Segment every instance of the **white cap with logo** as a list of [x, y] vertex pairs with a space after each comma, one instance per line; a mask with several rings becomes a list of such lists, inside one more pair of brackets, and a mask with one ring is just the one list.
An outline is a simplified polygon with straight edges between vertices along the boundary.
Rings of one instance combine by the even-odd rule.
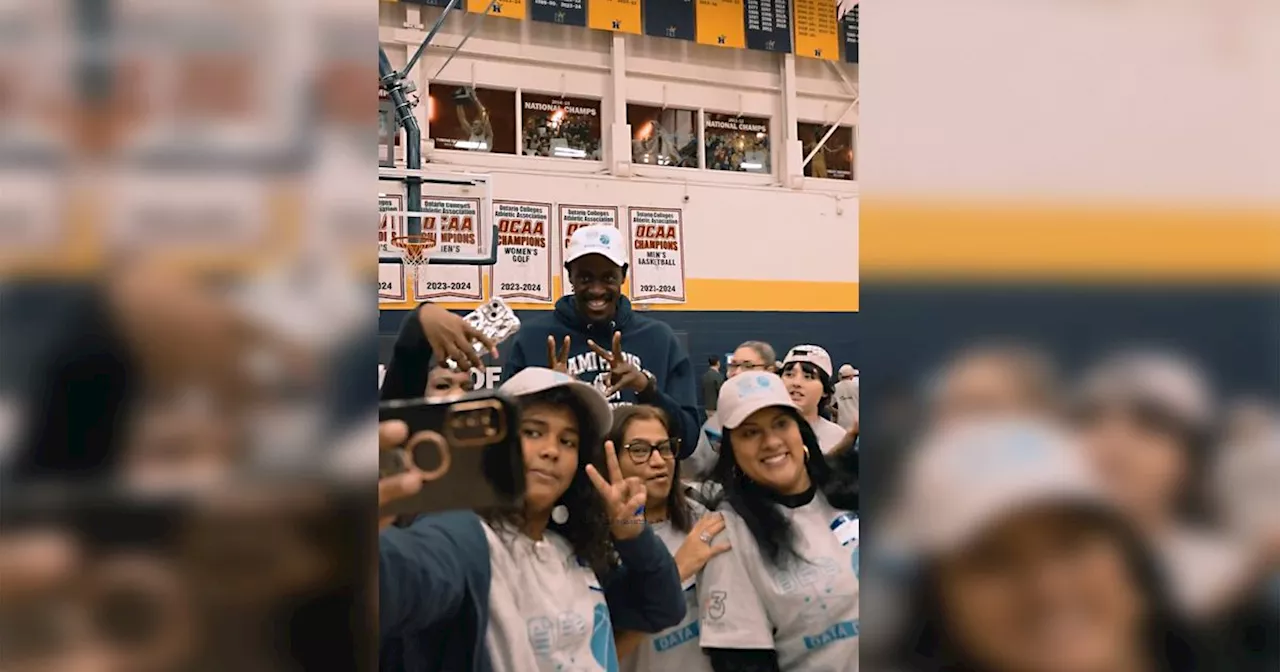
[[783, 361], [783, 366], [796, 362], [807, 362], [813, 364], [825, 372], [828, 377], [832, 376], [834, 371], [830, 355], [824, 348], [814, 345], [796, 345], [788, 352]]
[[606, 224], [597, 224], [578, 228], [571, 236], [564, 254], [564, 264], [566, 268], [570, 262], [587, 255], [596, 254], [604, 256], [617, 266], [622, 267], [627, 265], [627, 255], [621, 231], [614, 227]]
[[593, 386], [578, 380], [566, 374], [542, 367], [527, 367], [500, 385], [500, 391], [512, 397], [522, 397], [560, 387], [566, 388], [570, 392], [583, 404], [595, 425], [594, 431], [601, 437], [608, 432], [612, 424], [612, 413], [610, 405], [603, 395]]
[[906, 533], [914, 550], [926, 554], [945, 553], [962, 547], [991, 526], [1034, 505], [1066, 505], [1114, 511], [1079, 447], [1065, 434], [1042, 422], [1019, 419], [983, 419], [947, 429], [925, 440], [907, 470], [901, 512], [910, 528]]
[[718, 398], [717, 416], [725, 429], [735, 429], [753, 413], [761, 409], [775, 406], [796, 409], [796, 405], [792, 400], [782, 380], [775, 374], [767, 372], [746, 372], [731, 378], [722, 385]]
[[838, 373], [841, 378], [852, 377], [856, 376], [859, 372], [850, 364], [846, 363], [839, 368]]

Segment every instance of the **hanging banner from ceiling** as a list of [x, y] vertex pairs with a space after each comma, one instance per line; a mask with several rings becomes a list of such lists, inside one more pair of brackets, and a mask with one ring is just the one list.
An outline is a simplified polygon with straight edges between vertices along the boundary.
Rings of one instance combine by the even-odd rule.
[[644, 34], [652, 36], [691, 41], [695, 40], [696, 13], [694, 0], [644, 0], [643, 9]]
[[587, 8], [588, 26], [594, 29], [635, 34], [641, 34], [642, 30], [640, 0], [589, 0]]
[[586, 0], [530, 0], [529, 16], [532, 20], [565, 25], [587, 26], [587, 19]]
[[745, 48], [745, 41], [743, 0], [696, 0], [696, 41], [701, 44], [733, 48]]
[[792, 0], [795, 7], [795, 51], [796, 55], [827, 60], [840, 60], [840, 33], [835, 0]]
[[745, 44], [748, 49], [776, 52], [788, 53], [792, 50], [791, 15], [791, 8], [789, 0], [744, 0]]

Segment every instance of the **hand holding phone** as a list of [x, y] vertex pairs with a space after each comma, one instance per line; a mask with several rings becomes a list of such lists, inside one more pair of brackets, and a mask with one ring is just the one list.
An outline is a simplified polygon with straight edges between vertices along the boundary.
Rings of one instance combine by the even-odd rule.
[[[520, 330], [520, 320], [501, 298], [494, 297], [468, 314], [463, 319], [480, 337], [473, 340], [468, 356], [473, 352], [477, 358], [472, 363], [477, 366], [482, 365], [476, 361], [488, 350], [496, 355], [496, 346], [508, 339]], [[460, 363], [451, 357], [444, 362], [450, 369], [457, 369]]]
[[[395, 447], [398, 438], [402, 447], [380, 450], [380, 520], [402, 514], [489, 508], [513, 501], [523, 491], [524, 483], [518, 428], [518, 411], [515, 402], [499, 392], [485, 389], [448, 402], [430, 402], [424, 399], [385, 401], [379, 407], [380, 426], [389, 429], [386, 441]], [[383, 500], [383, 483], [406, 495]], [[407, 474], [418, 481], [418, 489], [392, 477]], [[403, 422], [403, 428], [395, 428], [393, 421]], [[384, 440], [380, 430], [380, 449]]]

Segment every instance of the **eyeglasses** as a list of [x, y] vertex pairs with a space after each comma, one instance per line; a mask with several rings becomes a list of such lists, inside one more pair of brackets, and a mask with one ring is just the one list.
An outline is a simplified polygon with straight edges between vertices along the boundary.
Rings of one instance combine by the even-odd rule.
[[679, 440], [674, 438], [661, 441], [655, 444], [644, 440], [635, 440], [623, 447], [635, 464], [643, 464], [649, 460], [653, 452], [657, 451], [662, 458], [668, 460], [673, 459], [679, 444]]
[[766, 368], [766, 365], [749, 362], [745, 362], [741, 363], [736, 363], [730, 364], [729, 368], [734, 370], [747, 371], [762, 370]]

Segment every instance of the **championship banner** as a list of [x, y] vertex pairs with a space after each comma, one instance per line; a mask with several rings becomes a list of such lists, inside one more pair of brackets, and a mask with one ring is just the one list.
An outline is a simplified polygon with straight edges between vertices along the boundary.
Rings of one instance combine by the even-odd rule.
[[572, 295], [572, 287], [567, 270], [563, 269], [564, 260], [570, 237], [579, 227], [600, 224], [607, 224], [619, 229], [618, 214], [618, 208], [611, 206], [594, 206], [560, 205], [558, 209], [560, 249], [558, 258], [562, 266], [562, 295]]
[[587, 19], [586, 0], [531, 0], [529, 15], [532, 20], [565, 25], [587, 26]]
[[745, 48], [745, 24], [743, 0], [696, 0], [696, 41], [701, 44], [724, 47]]
[[695, 7], [694, 0], [644, 0], [643, 11], [644, 34], [651, 36], [691, 41], [695, 40]]
[[641, 34], [641, 13], [640, 0], [590, 0], [587, 6], [588, 26], [594, 29], [635, 34]]
[[843, 16], [842, 23], [844, 38], [844, 60], [849, 63], [859, 63], [859, 6], [855, 3]]
[[412, 4], [421, 5], [444, 8], [448, 5], [448, 0], [398, 0], [405, 4]]
[[553, 299], [552, 281], [553, 275], [551, 250], [553, 235], [550, 204], [512, 201], [494, 201], [494, 220], [499, 226], [499, 244], [498, 259], [491, 273], [492, 295], [505, 299], [516, 299], [550, 303]]
[[491, 3], [495, 5], [488, 15], [518, 20], [523, 20], [525, 16], [525, 0], [466, 0], [466, 8], [468, 12], [484, 14]]
[[792, 49], [791, 20], [791, 8], [789, 0], [744, 0], [745, 43], [748, 49], [776, 52], [789, 53]]
[[795, 53], [800, 56], [830, 60], [840, 60], [840, 29], [837, 17], [836, 0], [793, 0], [795, 8]]
[[[465, 198], [424, 198], [422, 202], [422, 234], [436, 244], [427, 254], [442, 255], [474, 255], [480, 252], [478, 229], [482, 222], [479, 199]], [[483, 299], [482, 266], [444, 266], [427, 264], [418, 270], [414, 297], [416, 301], [437, 300], [479, 301]]]
[[[404, 219], [395, 213], [403, 211], [403, 196], [399, 194], [379, 194], [379, 210], [380, 216], [378, 239], [380, 248], [384, 246], [391, 247], [392, 236], [404, 234], [403, 224]], [[379, 290], [378, 295], [379, 303], [399, 303], [407, 300], [406, 285], [406, 266], [399, 263], [378, 263]]]
[[638, 304], [651, 303], [682, 303], [686, 301], [682, 221], [682, 211], [677, 209], [647, 208], [633, 208], [628, 208], [630, 223], [631, 291], [631, 301]]

